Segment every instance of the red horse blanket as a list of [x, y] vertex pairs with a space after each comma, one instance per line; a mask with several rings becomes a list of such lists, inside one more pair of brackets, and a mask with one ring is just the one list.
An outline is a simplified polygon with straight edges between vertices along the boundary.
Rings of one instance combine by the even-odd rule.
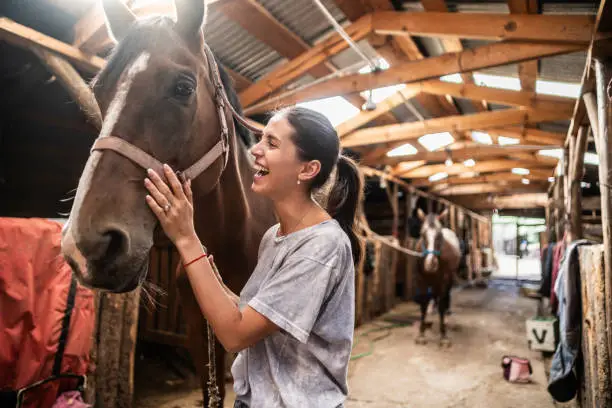
[[[66, 315], [71, 282], [74, 288], [74, 303], [67, 332], [63, 357], [56, 368], [62, 373], [87, 374], [89, 366], [89, 356], [95, 319], [93, 292], [72, 282], [72, 272], [60, 253], [61, 225], [57, 222], [41, 219], [0, 218], [0, 392], [15, 391], [51, 376], [59, 346], [63, 320]], [[74, 388], [74, 379], [50, 382], [27, 393], [24, 406], [46, 408], [51, 407], [59, 392]]]

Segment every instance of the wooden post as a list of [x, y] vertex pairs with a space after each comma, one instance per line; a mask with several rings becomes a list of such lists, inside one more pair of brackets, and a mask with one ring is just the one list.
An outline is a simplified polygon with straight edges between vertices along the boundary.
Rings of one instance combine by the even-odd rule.
[[594, 138], [596, 146], [597, 147], [599, 135], [599, 121], [597, 115], [597, 106], [596, 95], [591, 92], [583, 94], [583, 98], [584, 102]]
[[94, 342], [96, 360], [95, 365], [94, 380], [89, 386], [96, 387], [88, 392], [92, 402], [97, 407], [105, 408], [110, 407], [127, 408], [132, 407], [134, 392], [134, 372], [135, 350], [137, 335], [140, 292], [140, 288], [125, 294], [97, 293], [99, 298], [96, 303], [98, 307], [98, 319], [95, 330], [97, 337]]
[[581, 196], [581, 180], [583, 171], [584, 159], [584, 154], [586, 149], [588, 132], [586, 127], [583, 126], [579, 128], [577, 137], [572, 156], [573, 160], [570, 169], [570, 204], [569, 209], [570, 221], [570, 240], [572, 241], [583, 237], [581, 215], [582, 215]]
[[53, 73], [69, 94], [77, 103], [84, 112], [88, 120], [99, 130], [102, 124], [102, 118], [101, 113], [92, 91], [79, 74], [67, 61], [58, 56], [39, 47], [31, 47], [31, 49], [40, 59], [45, 66]]
[[[412, 241], [410, 231], [410, 224], [409, 222], [413, 212], [413, 195], [407, 191], [405, 193], [405, 216], [404, 237], [403, 246], [412, 249], [410, 245]], [[414, 261], [413, 257], [408, 257], [404, 256], [406, 268], [405, 269], [405, 278], [404, 289], [405, 299], [408, 300], [412, 298], [414, 289], [413, 284], [413, 269]]]
[[[610, 139], [612, 131], [612, 106], [607, 94], [607, 87], [610, 80], [610, 68], [604, 64], [601, 60], [595, 59], [596, 85], [599, 129], [598, 134], [599, 180], [600, 184], [603, 239], [605, 274], [606, 304], [606, 308], [608, 339], [608, 350], [612, 350], [612, 320], [608, 317], [612, 316], [612, 297], [609, 292], [612, 291], [612, 242], [611, 238], [612, 230], [612, 216], [611, 212], [612, 208], [611, 195], [612, 174], [610, 172], [610, 167], [612, 164], [612, 146], [610, 146]], [[609, 363], [612, 369], [612, 360]]]
[[457, 233], [457, 226], [456, 211], [456, 207], [453, 205], [451, 205], [449, 210], [450, 214], [450, 229], [456, 233]]

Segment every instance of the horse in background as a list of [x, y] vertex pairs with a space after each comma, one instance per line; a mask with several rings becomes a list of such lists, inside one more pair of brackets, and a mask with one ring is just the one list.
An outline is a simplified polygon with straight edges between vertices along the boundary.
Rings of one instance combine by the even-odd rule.
[[[244, 142], [250, 137], [244, 128], [234, 124], [227, 106], [216, 102], [217, 92], [213, 57], [207, 52], [203, 30], [207, 4], [202, 0], [176, 0], [176, 22], [166, 16], [138, 20], [121, 0], [103, 0], [103, 6], [109, 30], [118, 43], [107, 64], [93, 81], [92, 87], [103, 116], [102, 128], [96, 142], [120, 138], [161, 162], [181, 171], [208, 157], [213, 157], [203, 171], [192, 179], [194, 203], [194, 225], [199, 237], [213, 255], [225, 283], [234, 293], [239, 293], [256, 265], [259, 243], [266, 230], [277, 221], [270, 201], [252, 192], [253, 165]], [[145, 202], [145, 168], [114, 150], [93, 150], [81, 176], [69, 219], [63, 230], [62, 251], [79, 280], [86, 286], [118, 293], [134, 290], [146, 280], [150, 254], [158, 221]], [[208, 407], [207, 379], [208, 363], [206, 323], [185, 274], [177, 278], [177, 285], [188, 328], [188, 346], [204, 390], [204, 404]], [[218, 65], [223, 88], [236, 111], [241, 114], [238, 98], [226, 73]], [[225, 350], [216, 342], [217, 381], [223, 399]], [[223, 108], [225, 120], [219, 113], [219, 105]], [[217, 151], [216, 158], [208, 155]]]
[[432, 213], [426, 215], [422, 210], [418, 208], [417, 215], [422, 223], [419, 240], [416, 247], [422, 250], [422, 258], [419, 259], [416, 277], [416, 286], [418, 293], [416, 300], [420, 305], [421, 315], [419, 334], [416, 340], [417, 344], [423, 344], [427, 342], [425, 335], [426, 325], [425, 320], [429, 303], [432, 298], [437, 303], [440, 322], [440, 345], [448, 347], [451, 343], [447, 335], [445, 323], [445, 315], [450, 306], [450, 292], [459, 267], [461, 256], [459, 241], [457, 235], [451, 230], [442, 226], [441, 220], [449, 214], [447, 209], [439, 215]]

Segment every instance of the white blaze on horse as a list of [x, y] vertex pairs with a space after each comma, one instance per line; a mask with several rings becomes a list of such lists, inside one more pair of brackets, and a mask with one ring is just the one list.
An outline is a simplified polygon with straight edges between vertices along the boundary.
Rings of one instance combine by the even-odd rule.
[[416, 285], [418, 292], [416, 301], [420, 304], [421, 316], [419, 335], [416, 340], [420, 345], [426, 343], [425, 332], [426, 327], [425, 320], [428, 306], [431, 299], [437, 303], [440, 320], [440, 345], [449, 347], [450, 341], [447, 335], [445, 321], [445, 315], [450, 306], [450, 292], [459, 267], [461, 256], [460, 245], [457, 235], [451, 230], [442, 226], [441, 220], [449, 214], [447, 209], [439, 215], [431, 213], [427, 215], [419, 208], [417, 214], [422, 223], [420, 238], [417, 245], [422, 252], [422, 258], [418, 261], [417, 280]]
[[[102, 128], [80, 180], [71, 214], [63, 232], [62, 246], [64, 255], [83, 285], [115, 292], [132, 291], [145, 280], [157, 219], [146, 204], [145, 167], [152, 167], [161, 174], [160, 163], [166, 163], [192, 179], [196, 232], [215, 259], [226, 285], [238, 294], [255, 267], [260, 238], [276, 220], [271, 203], [251, 191], [254, 170], [245, 145], [249, 136], [245, 129], [234, 124], [234, 118], [239, 121], [241, 109], [230, 79], [218, 64], [206, 44], [203, 32], [207, 4], [202, 0], [175, 0], [177, 22], [167, 17], [154, 17], [138, 20], [120, 0], [103, 0], [109, 30], [119, 42], [107, 64], [94, 80], [92, 87], [103, 116]], [[206, 324], [187, 279], [179, 279], [178, 286], [188, 325], [189, 348], [202, 382], [205, 404], [209, 405], [206, 387], [208, 362]], [[217, 383], [223, 384], [224, 350], [217, 344]]]

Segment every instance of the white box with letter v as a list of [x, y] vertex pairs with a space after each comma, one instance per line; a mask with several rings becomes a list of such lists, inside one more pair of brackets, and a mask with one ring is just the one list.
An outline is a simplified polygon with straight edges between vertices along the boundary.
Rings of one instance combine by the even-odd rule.
[[555, 352], [558, 339], [558, 319], [551, 317], [534, 317], [526, 321], [526, 333], [528, 342], [530, 349], [535, 350]]

